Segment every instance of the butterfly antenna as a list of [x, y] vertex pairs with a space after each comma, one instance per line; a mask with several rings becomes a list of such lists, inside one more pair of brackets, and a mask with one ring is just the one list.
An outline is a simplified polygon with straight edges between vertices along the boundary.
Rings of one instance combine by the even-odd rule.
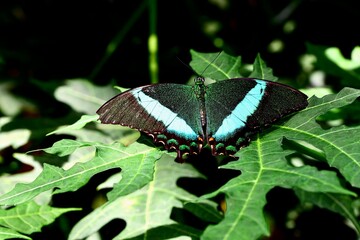
[[220, 51], [216, 56], [208, 65], [203, 71], [200, 76], [204, 76], [203, 75], [207, 69], [208, 69], [211, 64], [215, 62], [215, 61], [223, 51]]
[[200, 81], [204, 82], [205, 81], [205, 77], [204, 79], [203, 75], [205, 72], [209, 67], [219, 56], [223, 51], [220, 51], [216, 56], [208, 65], [203, 71], [200, 75], [199, 75], [190, 67], [186, 64], [178, 57], [177, 58], [180, 62], [188, 68], [196, 75], [198, 75], [198, 78], [197, 76], [194, 80], [195, 82], [200, 80]]
[[188, 65], [182, 61], [179, 57], [176, 58], [185, 66], [189, 69], [190, 69], [190, 71], [197, 75], [197, 73], [190, 67], [188, 66], [190, 65]]

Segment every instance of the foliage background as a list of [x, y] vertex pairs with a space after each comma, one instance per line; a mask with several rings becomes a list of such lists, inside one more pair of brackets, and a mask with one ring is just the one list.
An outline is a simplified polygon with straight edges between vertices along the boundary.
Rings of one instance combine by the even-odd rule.
[[[302, 59], [310, 53], [316, 54], [306, 43], [338, 47], [344, 56], [349, 58], [354, 47], [359, 44], [360, 34], [356, 29], [360, 3], [352, 0], [332, 1], [315, 0], [271, 1], [225, 1], [182, 0], [170, 1], [58, 1], [49, 0], [45, 1], [1, 1], [0, 6], [0, 61], [1, 113], [14, 118], [0, 130], [31, 129], [30, 140], [25, 144], [5, 147], [1, 151], [1, 173], [27, 172], [29, 166], [15, 159], [13, 153], [48, 147], [65, 136], [44, 136], [59, 126], [72, 123], [79, 119], [81, 112], [74, 111], [67, 105], [55, 99], [54, 91], [68, 79], [85, 78], [98, 85], [119, 85], [123, 87], [133, 87], [149, 83], [153, 81], [186, 83], [193, 74], [176, 59], [178, 58], [186, 64], [190, 61], [189, 48], [202, 52], [214, 52], [222, 50], [234, 56], [241, 55], [243, 63], [252, 63], [258, 52], [280, 79], [297, 87], [308, 87], [315, 84], [308, 80], [315, 76], [317, 68], [307, 68]], [[353, 230], [343, 223], [343, 218], [329, 211], [315, 207], [310, 211], [301, 211], [301, 216], [296, 219], [296, 228], [285, 228], [289, 210], [300, 206], [297, 199], [292, 191], [276, 188], [269, 193], [266, 208], [270, 215], [285, 225], [273, 226], [273, 239], [295, 238], [298, 230], [305, 236], [315, 231], [330, 239], [336, 235], [355, 237]], [[93, 209], [94, 198], [99, 197], [95, 187], [107, 177], [100, 174], [90, 180], [89, 184], [77, 191], [53, 196], [51, 205], [55, 207], [82, 208], [82, 212], [70, 212], [60, 216], [55, 222], [31, 236], [35, 239], [46, 239], [55, 235], [64, 240], [73, 225]], [[152, 32], [157, 38], [158, 76], [149, 74], [149, 37]], [[336, 74], [327, 74], [324, 68], [327, 91], [336, 91], [344, 86]], [[42, 157], [42, 162], [48, 162], [60, 166], [65, 159], [52, 157]], [[116, 220], [101, 231], [111, 237], [112, 226], [118, 226]], [[352, 124], [359, 123], [352, 119]]]

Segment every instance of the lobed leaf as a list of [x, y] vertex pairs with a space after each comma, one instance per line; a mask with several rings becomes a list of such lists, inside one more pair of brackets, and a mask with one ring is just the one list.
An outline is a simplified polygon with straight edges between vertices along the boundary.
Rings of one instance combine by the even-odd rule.
[[[95, 210], [75, 225], [68, 239], [81, 239], [86, 237], [97, 231], [103, 226], [113, 219], [124, 219], [126, 222], [126, 228], [114, 239], [123, 239], [135, 237], [143, 234], [147, 235], [150, 230], [157, 237], [163, 233], [160, 227], [165, 227], [176, 223], [169, 218], [173, 207], [182, 207], [182, 201], [193, 201], [197, 198], [176, 185], [176, 183], [179, 177], [198, 177], [201, 175], [189, 165], [185, 164], [180, 165], [173, 162], [168, 155], [164, 155], [164, 157], [158, 161], [155, 166], [154, 178], [149, 184], [138, 190], [129, 194], [110, 198], [110, 201]], [[179, 236], [189, 234], [184, 229]], [[193, 233], [189, 232], [190, 236]]]
[[240, 159], [222, 167], [226, 168], [240, 170], [243, 174], [229, 181], [217, 191], [207, 196], [214, 196], [221, 192], [226, 194], [227, 211], [224, 220], [217, 225], [208, 227], [204, 233], [203, 239], [255, 239], [263, 235], [270, 235], [262, 210], [266, 202], [266, 195], [273, 187], [278, 186], [289, 188], [298, 188], [308, 192], [330, 193], [357, 196], [342, 186], [336, 173], [331, 171], [321, 171], [311, 166], [296, 167], [289, 165], [285, 158], [293, 151], [281, 149], [281, 140], [284, 136], [289, 139], [303, 140], [324, 151], [329, 164], [338, 168], [347, 180], [355, 186], [359, 186], [360, 160], [360, 154], [358, 150], [360, 146], [359, 141], [349, 137], [350, 133], [357, 137], [360, 127], [336, 127], [326, 130], [322, 129], [316, 122], [316, 117], [335, 107], [340, 107], [350, 103], [360, 96], [360, 91], [353, 89], [344, 89], [340, 93], [326, 96], [321, 99], [314, 97], [310, 99], [309, 107], [294, 116], [282, 125], [274, 125], [271, 132], [264, 134], [251, 143], [249, 147], [245, 148], [238, 153]]
[[112, 145], [105, 145], [97, 143], [81, 142], [70, 140], [63, 140], [54, 144], [52, 148], [47, 149], [48, 152], [56, 153], [63, 156], [71, 153], [77, 148], [87, 146], [92, 146], [97, 149], [95, 157], [90, 161], [83, 163], [78, 163], [68, 170], [64, 170], [58, 167], [46, 164], [42, 173], [32, 182], [28, 184], [20, 183], [16, 185], [14, 189], [0, 197], [0, 204], [5, 205], [16, 205], [30, 200], [42, 192], [56, 188], [55, 193], [60, 193], [70, 191], [75, 191], [88, 182], [91, 177], [98, 173], [111, 169], [123, 169], [123, 179], [116, 188], [122, 189], [122, 193], [134, 191], [148, 183], [152, 178], [154, 162], [160, 157], [160, 152], [156, 149], [148, 147], [142, 144], [135, 143], [128, 147], [125, 147], [120, 144], [116, 143]]
[[337, 94], [333, 94], [325, 96], [322, 98], [312, 97], [309, 101], [309, 106], [299, 114], [290, 119], [287, 124], [282, 126], [277, 125], [273, 127], [281, 129], [288, 138], [306, 141], [324, 152], [326, 160], [331, 167], [336, 167], [343, 175], [352, 186], [360, 187], [360, 140], [354, 136], [359, 136], [360, 132], [360, 127], [351, 127], [343, 126], [333, 127], [329, 129], [322, 129], [316, 121], [319, 116], [334, 108], [342, 107], [355, 101], [360, 95], [360, 90], [349, 88], [345, 88]]

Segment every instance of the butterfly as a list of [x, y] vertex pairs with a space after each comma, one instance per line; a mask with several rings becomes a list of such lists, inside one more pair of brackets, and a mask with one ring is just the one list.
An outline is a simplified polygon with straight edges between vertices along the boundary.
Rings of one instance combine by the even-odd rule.
[[227, 155], [232, 156], [241, 148], [249, 144], [250, 136], [260, 131], [261, 127], [267, 126], [284, 116], [305, 108], [308, 104], [306, 95], [295, 89], [282, 84], [265, 80], [252, 78], [237, 78], [220, 81], [207, 85], [204, 84], [205, 79], [201, 77], [196, 77], [194, 86], [170, 83], [147, 85], [128, 90], [114, 97], [101, 106], [97, 111], [101, 123], [108, 124], [117, 124], [136, 129], [152, 137], [155, 143], [162, 143], [167, 150], [175, 150], [177, 153], [176, 162], [184, 162], [189, 154], [199, 154], [205, 146], [209, 144], [212, 155]]

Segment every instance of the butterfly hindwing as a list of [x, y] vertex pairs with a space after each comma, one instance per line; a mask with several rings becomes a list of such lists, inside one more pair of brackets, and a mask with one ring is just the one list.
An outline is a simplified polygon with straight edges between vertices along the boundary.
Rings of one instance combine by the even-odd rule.
[[240, 79], [231, 79], [217, 82], [208, 86], [206, 93], [207, 127], [207, 139], [211, 146], [213, 155], [234, 153], [240, 148], [248, 144], [250, 135], [257, 132], [260, 127], [268, 125], [285, 115], [307, 107], [307, 96], [300, 92], [288, 86], [273, 82], [263, 80], [248, 78], [242, 78]]
[[204, 135], [198, 115], [200, 111], [198, 102], [191, 86], [167, 83], [169, 84], [163, 84], [151, 85], [135, 88], [127, 91], [116, 96], [103, 105], [97, 112], [100, 116], [99, 118], [102, 123], [117, 124], [134, 128], [146, 133], [154, 138], [154, 141], [163, 143], [166, 149], [177, 149], [179, 159], [185, 153], [199, 152], [203, 144], [198, 142], [198, 137], [203, 139]]

